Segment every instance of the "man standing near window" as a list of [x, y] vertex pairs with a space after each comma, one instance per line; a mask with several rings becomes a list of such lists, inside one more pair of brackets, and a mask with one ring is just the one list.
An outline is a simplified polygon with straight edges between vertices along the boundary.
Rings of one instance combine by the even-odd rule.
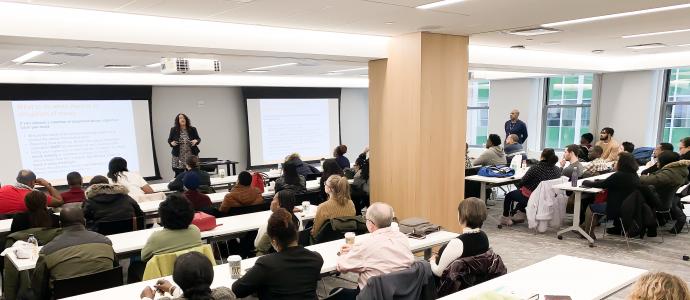
[[505, 127], [506, 139], [509, 135], [513, 134], [517, 135], [519, 140], [518, 142], [523, 145], [528, 136], [527, 126], [523, 121], [519, 120], [519, 116], [520, 112], [516, 109], [513, 109], [510, 114], [510, 119], [505, 123]]

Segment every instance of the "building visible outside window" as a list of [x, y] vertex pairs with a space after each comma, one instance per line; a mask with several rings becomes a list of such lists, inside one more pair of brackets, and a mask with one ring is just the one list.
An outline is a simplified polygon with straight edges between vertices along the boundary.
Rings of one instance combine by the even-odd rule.
[[469, 82], [468, 91], [467, 124], [467, 130], [466, 141], [471, 146], [483, 146], [487, 140], [488, 134], [488, 122], [490, 89], [490, 82], [487, 80], [481, 80], [477, 81], [473, 80]]
[[681, 139], [690, 135], [690, 67], [667, 70], [665, 84], [666, 89], [664, 105], [662, 109], [662, 130], [660, 142], [667, 142], [675, 144]]
[[593, 74], [585, 74], [581, 75], [572, 75], [548, 77], [546, 83], [547, 87], [545, 105], [545, 115], [543, 135], [543, 148], [549, 148], [562, 149], [571, 144], [578, 144], [581, 135], [590, 131], [590, 121], [592, 97]]

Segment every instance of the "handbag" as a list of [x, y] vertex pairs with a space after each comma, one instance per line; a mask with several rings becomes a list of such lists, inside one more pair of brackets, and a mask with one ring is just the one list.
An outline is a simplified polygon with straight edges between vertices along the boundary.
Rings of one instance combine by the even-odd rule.
[[430, 233], [436, 232], [441, 230], [440, 226], [433, 224], [426, 219], [413, 217], [403, 220], [399, 222], [399, 231], [407, 235], [411, 234], [426, 235]]
[[192, 224], [198, 227], [200, 231], [208, 231], [213, 229], [217, 227], [216, 221], [216, 217], [210, 215], [203, 212], [196, 212], [192, 221]]
[[479, 176], [488, 177], [497, 177], [501, 178], [506, 177], [511, 177], [515, 175], [515, 170], [509, 167], [505, 166], [489, 166], [485, 167], [481, 167], [478, 173]]
[[251, 186], [256, 188], [263, 194], [264, 192], [266, 179], [269, 177], [264, 173], [260, 172], [252, 172], [252, 179]]

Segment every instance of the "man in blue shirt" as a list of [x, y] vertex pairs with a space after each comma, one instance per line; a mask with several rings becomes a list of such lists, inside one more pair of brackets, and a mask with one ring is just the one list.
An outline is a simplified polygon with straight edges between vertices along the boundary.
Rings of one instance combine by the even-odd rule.
[[518, 135], [519, 140], [519, 144], [524, 144], [528, 136], [527, 126], [523, 121], [519, 120], [519, 116], [520, 112], [516, 109], [513, 109], [510, 114], [510, 119], [504, 124], [506, 136], [507, 137], [512, 134]]

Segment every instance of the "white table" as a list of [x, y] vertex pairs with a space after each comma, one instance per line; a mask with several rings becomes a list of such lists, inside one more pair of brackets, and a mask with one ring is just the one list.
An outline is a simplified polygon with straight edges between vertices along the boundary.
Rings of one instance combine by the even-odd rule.
[[[230, 175], [232, 176], [218, 177], [211, 177], [210, 180], [211, 182], [211, 186], [215, 186], [226, 185], [237, 182], [238, 176], [236, 175]], [[164, 182], [162, 183], [150, 184], [150, 186], [154, 191], [155, 192], [167, 192], [169, 191], [168, 186], [169, 182]]]
[[570, 191], [574, 193], [573, 224], [569, 227], [562, 230], [557, 233], [558, 239], [562, 239], [562, 234], [572, 231], [579, 233], [587, 239], [590, 247], [594, 247], [594, 240], [579, 226], [580, 222], [580, 216], [582, 193], [597, 193], [602, 191], [602, 189], [596, 188], [590, 188], [582, 187], [582, 182], [586, 180], [600, 180], [609, 177], [611, 173], [601, 175], [579, 180], [578, 179], [577, 186], [573, 187], [571, 182], [556, 185], [552, 188], [566, 191]]
[[553, 257], [467, 289], [439, 299], [446, 300], [454, 300], [474, 298], [488, 292], [494, 292], [512, 295], [525, 299], [538, 293], [540, 300], [545, 295], [560, 295], [569, 296], [574, 300], [582, 300], [603, 299], [613, 294], [634, 282], [641, 276], [648, 272], [647, 270], [635, 268], [592, 260], [563, 255], [558, 255]]
[[487, 177], [478, 175], [474, 175], [465, 177], [465, 180], [476, 181], [481, 183], [480, 191], [480, 199], [486, 203], [487, 203], [487, 199], [486, 192], [487, 185], [494, 186], [500, 186], [512, 184], [520, 181], [526, 172], [526, 170], [517, 170], [514, 176], [510, 177], [505, 177], [501, 178], [497, 177]]
[[[76, 300], [77, 299], [101, 299], [101, 300], [134, 298], [139, 296], [144, 287], [148, 286], [152, 287], [158, 279], [154, 279], [146, 281], [140, 282], [72, 297], [64, 299]], [[335, 271], [338, 257], [337, 253], [345, 241], [341, 239], [336, 241], [314, 245], [306, 247], [307, 249], [318, 252], [322, 257], [324, 261], [321, 271], [322, 275]], [[423, 251], [432, 247], [444, 244], [458, 236], [457, 233], [443, 231], [429, 234], [425, 239], [420, 240], [409, 238], [410, 249], [414, 252], [418, 252]], [[221, 286], [230, 287], [235, 280], [231, 279], [228, 264], [223, 264], [214, 267], [214, 279], [211, 287], [213, 288]], [[243, 271], [252, 267], [258, 258], [243, 259], [241, 265]], [[173, 283], [172, 276], [163, 277]], [[361, 235], [356, 238], [367, 238], [368, 235]]]
[[[212, 230], [200, 232], [202, 239], [209, 239], [238, 234], [258, 229], [266, 223], [272, 212], [270, 210], [260, 212], [220, 218], [216, 219], [218, 226]], [[162, 226], [148, 229], [116, 234], [106, 236], [111, 240], [114, 251], [117, 256], [122, 257], [132, 253], [138, 253], [144, 246], [152, 233], [163, 229]], [[9, 260], [15, 265], [19, 271], [32, 269], [35, 268], [37, 257], [26, 259], [18, 259], [11, 251], [8, 255]], [[312, 220], [316, 214], [317, 206], [310, 205], [309, 211], [305, 213], [295, 213], [303, 221]]]

